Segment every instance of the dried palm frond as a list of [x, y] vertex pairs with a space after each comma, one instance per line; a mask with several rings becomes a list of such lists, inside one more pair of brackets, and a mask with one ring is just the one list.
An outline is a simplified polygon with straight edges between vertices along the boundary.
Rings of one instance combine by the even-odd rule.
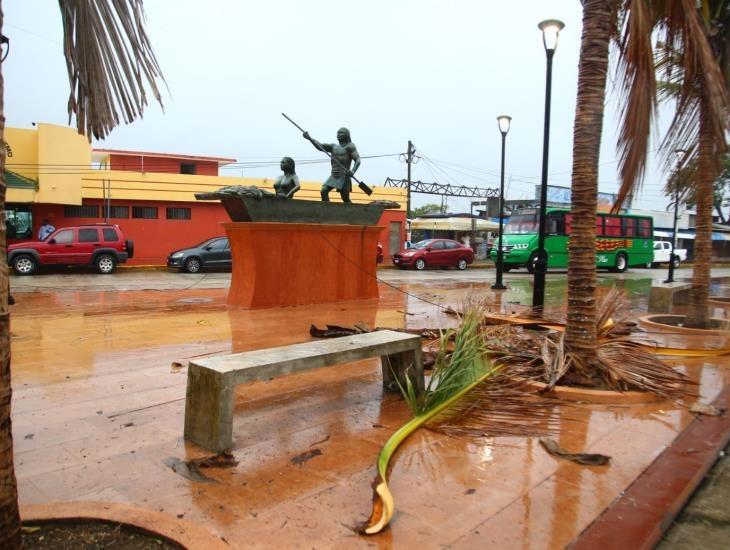
[[654, 393], [668, 399], [675, 400], [695, 395], [690, 388], [693, 384], [685, 375], [673, 369], [650, 353], [641, 344], [625, 339], [618, 339], [602, 343], [598, 349], [598, 358], [604, 378], [610, 388], [622, 391], [637, 389]]
[[71, 91], [68, 103], [69, 121], [76, 114], [78, 130], [90, 138], [103, 139], [122, 120], [127, 124], [141, 115], [147, 102], [145, 83], [149, 86], [156, 100], [161, 104], [161, 96], [156, 83], [157, 79], [164, 80], [145, 30], [142, 0], [59, 0], [64, 34], [64, 51]]
[[505, 436], [527, 436], [546, 435], [556, 431], [551, 424], [552, 413], [556, 406], [555, 402], [538, 397], [527, 383], [532, 374], [529, 370], [522, 372], [517, 369], [502, 368], [451, 406], [438, 414], [426, 424], [427, 428], [452, 436], [477, 438]]
[[656, 23], [656, 18], [651, 9], [651, 3], [644, 0], [625, 0], [619, 11], [620, 19], [618, 23], [616, 35], [621, 37], [619, 44], [618, 80], [621, 84], [620, 105], [621, 129], [617, 145], [620, 155], [619, 168], [622, 183], [615, 203], [620, 206], [626, 200], [630, 201], [641, 186], [645, 170], [652, 124], [657, 111], [656, 82], [652, 42], [652, 30]]

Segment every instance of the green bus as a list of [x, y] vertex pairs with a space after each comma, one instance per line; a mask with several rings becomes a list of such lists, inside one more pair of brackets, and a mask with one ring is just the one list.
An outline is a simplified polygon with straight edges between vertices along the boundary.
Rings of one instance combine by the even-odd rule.
[[[653, 261], [653, 221], [651, 217], [622, 214], [597, 213], [596, 218], [596, 264], [598, 268], [605, 268], [621, 273], [631, 266], [644, 266]], [[537, 258], [539, 218], [539, 209], [535, 208], [518, 209], [504, 226], [503, 243], [503, 271], [526, 266], [530, 273], [534, 272], [534, 264]], [[565, 268], [568, 264], [568, 254], [572, 220], [572, 215], [569, 209], [547, 208], [546, 212], [545, 237], [545, 249], [548, 255], [548, 268]], [[494, 241], [495, 247], [490, 253], [490, 257], [496, 262], [498, 241]]]

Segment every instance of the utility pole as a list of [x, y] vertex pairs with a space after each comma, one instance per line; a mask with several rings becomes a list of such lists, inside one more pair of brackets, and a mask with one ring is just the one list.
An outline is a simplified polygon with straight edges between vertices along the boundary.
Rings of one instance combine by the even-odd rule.
[[407, 164], [407, 218], [410, 219], [411, 217], [411, 168], [412, 167], [415, 149], [410, 139], [408, 142], [406, 155], [405, 156], [405, 160]]

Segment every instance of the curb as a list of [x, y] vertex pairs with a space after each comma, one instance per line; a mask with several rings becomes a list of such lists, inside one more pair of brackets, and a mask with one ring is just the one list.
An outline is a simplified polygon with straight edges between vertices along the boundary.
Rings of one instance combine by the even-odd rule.
[[23, 523], [30, 522], [70, 520], [101, 520], [129, 525], [170, 540], [186, 548], [204, 548], [208, 550], [230, 550], [230, 546], [217, 536], [198, 524], [188, 520], [177, 519], [167, 514], [129, 505], [106, 502], [59, 502], [39, 505], [28, 505], [19, 507]]
[[[715, 417], [698, 415], [634, 482], [624, 493], [620, 496], [568, 546], [573, 550], [594, 550], [598, 548], [615, 548], [650, 549], [654, 547], [717, 460], [719, 454], [730, 441], [730, 413]], [[730, 406], [730, 388], [726, 387], [713, 402], [714, 406], [721, 409]]]

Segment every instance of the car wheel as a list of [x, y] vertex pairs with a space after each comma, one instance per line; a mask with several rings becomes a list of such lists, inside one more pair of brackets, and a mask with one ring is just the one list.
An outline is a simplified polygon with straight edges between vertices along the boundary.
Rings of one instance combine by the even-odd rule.
[[673, 262], [673, 266], [675, 269], [680, 267], [680, 262], [681, 264], [680, 258], [675, 255], [674, 261]]
[[526, 266], [529, 273], [534, 274], [535, 270], [535, 265], [538, 259], [538, 255], [537, 252], [533, 252], [529, 258], [527, 263]]
[[201, 264], [200, 260], [196, 257], [191, 257], [186, 260], [184, 266], [184, 270], [189, 273], [195, 273], [199, 272], [201, 268]]
[[12, 266], [15, 272], [19, 275], [30, 275], [34, 273], [37, 269], [38, 265], [36, 260], [31, 256], [26, 254], [22, 254], [15, 257], [12, 262]]
[[616, 272], [625, 272], [628, 267], [628, 263], [626, 255], [623, 253], [619, 253], [616, 257], [616, 262], [614, 270]]
[[457, 264], [457, 268], [460, 270], [465, 270], [467, 267], [467, 261], [463, 258], [459, 260]]
[[112, 255], [108, 254], [101, 254], [96, 258], [95, 263], [96, 268], [99, 274], [110, 274], [114, 272], [116, 265], [116, 259]]
[[415, 261], [414, 266], [416, 270], [421, 271], [425, 269], [426, 265], [425, 261], [420, 258]]

